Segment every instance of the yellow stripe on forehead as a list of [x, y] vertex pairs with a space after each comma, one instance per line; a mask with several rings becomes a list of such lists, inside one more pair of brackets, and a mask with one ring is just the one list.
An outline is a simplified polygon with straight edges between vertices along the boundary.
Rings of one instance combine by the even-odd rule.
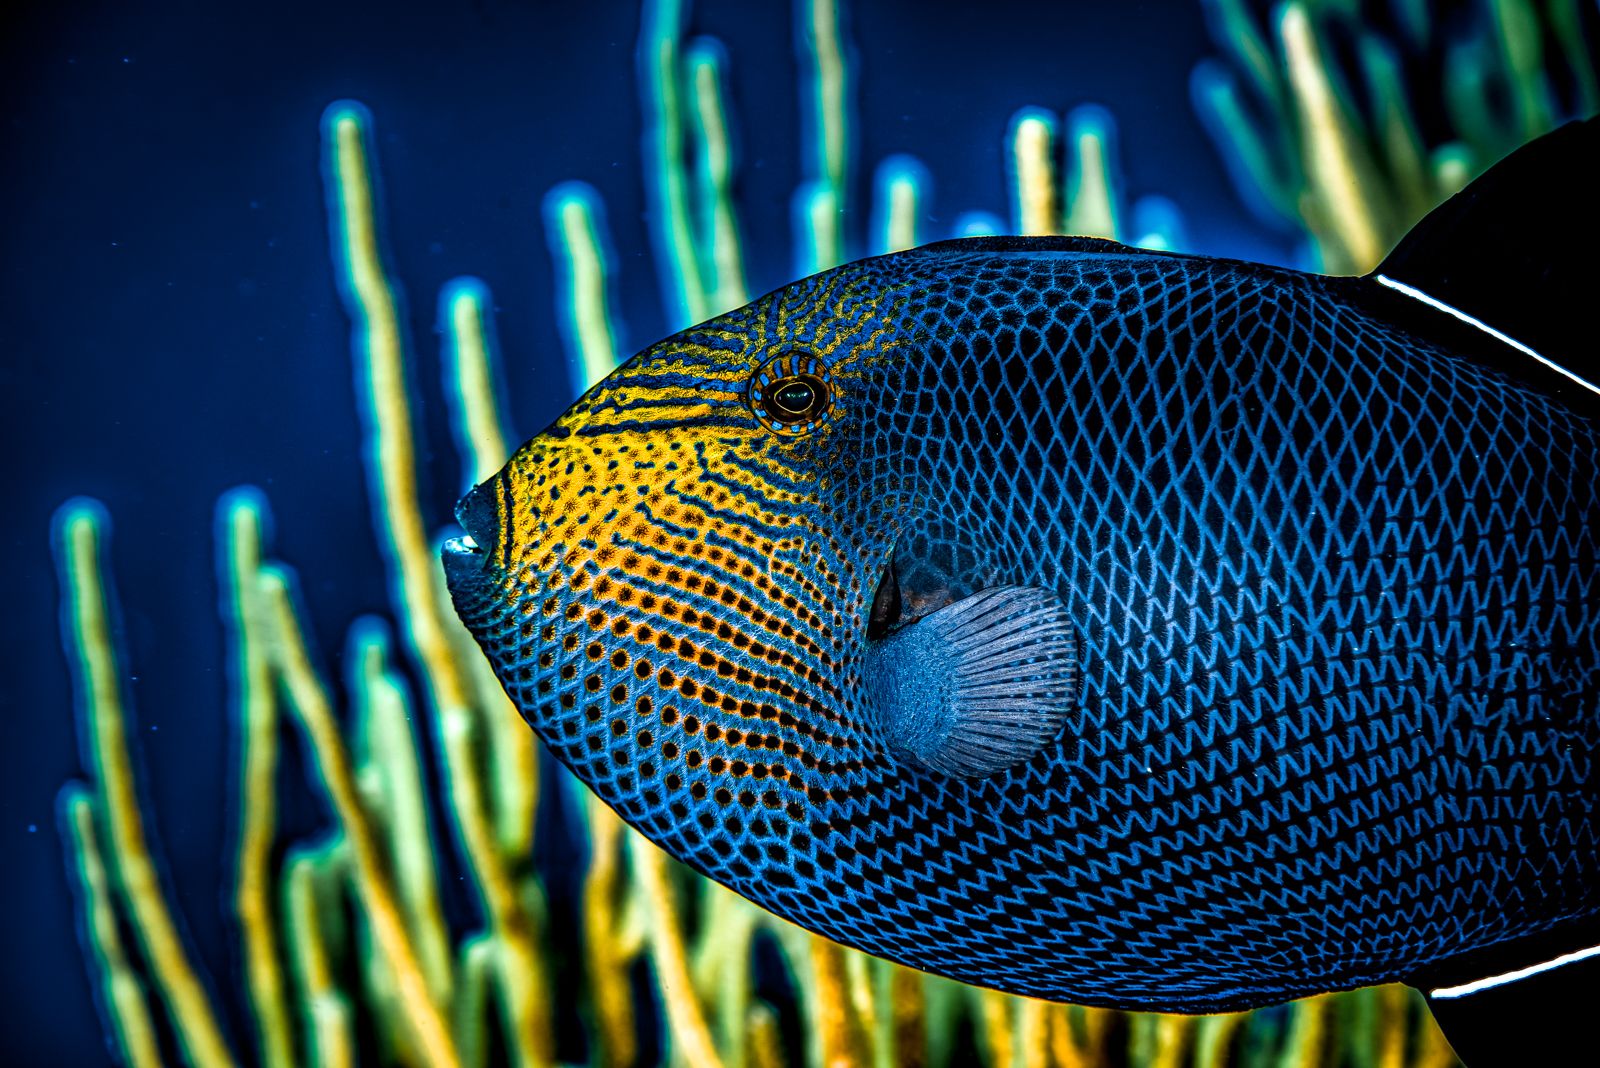
[[[697, 391], [708, 401], [724, 404], [743, 400], [751, 373], [789, 345], [797, 345], [847, 374], [842, 366], [902, 344], [904, 339], [893, 339], [893, 313], [902, 302], [894, 295], [884, 296], [859, 273], [847, 270], [828, 275], [797, 293], [775, 294], [712, 322], [694, 327], [657, 344], [623, 367], [579, 409], [601, 407], [606, 401], [639, 402], [645, 390], [685, 402]], [[653, 384], [656, 379], [670, 379], [670, 384]]]
[[[766, 601], [770, 617], [792, 620], [787, 636], [768, 620], [744, 624], [806, 655], [823, 656], [837, 623], [837, 598], [824, 592], [842, 582], [859, 591], [860, 576], [831, 574], [823, 561], [842, 558], [832, 533], [814, 528], [811, 506], [819, 487], [803, 453], [777, 448], [755, 418], [742, 426], [749, 375], [790, 337], [805, 335], [803, 349], [838, 367], [845, 383], [864, 375], [863, 362], [903, 344], [884, 315], [884, 303], [864, 291], [861, 276], [843, 272], [822, 279], [801, 301], [759, 303], [731, 316], [743, 329], [702, 326], [663, 343], [620, 370], [561, 420], [567, 435], [533, 442], [507, 470], [501, 486], [502, 567], [536, 587], [546, 569], [608, 571], [629, 540], [666, 558], [678, 556], [687, 573], [728, 575], [742, 563], [755, 571], [739, 578], [752, 602]], [[728, 566], [713, 566], [684, 554], [674, 540], [687, 537], [704, 551], [713, 536], [728, 547]], [[753, 547], [782, 528], [793, 536]], [[753, 556], [734, 562], [733, 552], [740, 545]], [[658, 591], [668, 597], [677, 581]]]
[[[742, 378], [749, 370], [741, 361], [743, 346], [739, 349], [724, 349], [686, 341], [666, 343], [647, 360], [636, 366], [629, 366], [623, 369], [622, 378], [629, 382], [654, 374], [671, 374], [690, 375], [710, 380]], [[709, 364], [683, 359], [691, 356], [713, 361]], [[742, 336], [738, 340], [748, 340]]]
[[841, 286], [845, 284], [845, 276], [841, 271], [826, 280], [818, 292], [808, 293], [805, 302], [794, 312], [786, 305], [780, 305], [778, 323], [781, 330], [790, 326], [789, 320], [792, 313], [794, 332], [807, 331], [825, 309], [832, 310], [833, 296]]
[[[654, 450], [669, 440], [682, 441], [686, 430], [698, 429], [697, 424], [719, 416], [726, 416], [726, 403], [739, 400], [737, 396], [724, 398], [722, 405], [707, 401], [703, 394], [696, 393], [690, 398], [674, 395], [665, 395], [647, 400], [631, 398], [629, 407], [601, 406], [572, 414], [566, 426], [576, 434], [586, 435], [576, 439], [576, 448], [594, 444], [610, 453], [620, 438], [631, 437], [638, 439], [640, 452]], [[638, 428], [640, 421], [680, 424], [673, 427]], [[718, 425], [719, 434], [726, 435], [732, 428]]]
[[[750, 329], [759, 327], [759, 319], [742, 317], [738, 327], [726, 326], [717, 326], [710, 322], [689, 328], [679, 337], [712, 337], [737, 342], [747, 342], [750, 337]], [[672, 338], [669, 343], [676, 346], [682, 342]], [[734, 312], [729, 315], [739, 315], [739, 312]]]

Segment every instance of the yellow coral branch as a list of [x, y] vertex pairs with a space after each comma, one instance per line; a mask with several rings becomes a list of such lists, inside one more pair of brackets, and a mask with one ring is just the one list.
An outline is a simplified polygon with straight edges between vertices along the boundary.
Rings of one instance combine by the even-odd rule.
[[1194, 1057], [1195, 1068], [1224, 1068], [1231, 1063], [1229, 1052], [1235, 1036], [1248, 1018], [1248, 1013], [1230, 1013], [1204, 1017], [1200, 1021], [1196, 1029]]
[[1407, 989], [1398, 984], [1390, 984], [1378, 989], [1378, 1004], [1379, 1020], [1376, 1056], [1376, 1068], [1402, 1068], [1405, 1063], [1409, 1001]]
[[1289, 1033], [1285, 1041], [1284, 1064], [1314, 1066], [1322, 1062], [1322, 1050], [1327, 1034], [1327, 1019], [1330, 1003], [1330, 995], [1320, 995], [1295, 1002], [1291, 1010]]
[[74, 783], [64, 788], [61, 800], [61, 821], [70, 843], [70, 853], [79, 884], [79, 894], [86, 940], [99, 969], [105, 1003], [122, 1056], [132, 1068], [160, 1068], [162, 1063], [157, 1038], [142, 982], [126, 956], [118, 929], [109, 875], [97, 841], [93, 797], [88, 787]]
[[694, 43], [686, 54], [687, 80], [691, 98], [690, 114], [701, 151], [698, 197], [703, 224], [702, 273], [706, 280], [706, 314], [711, 317], [743, 305], [749, 300], [745, 282], [742, 248], [732, 188], [733, 153], [727, 130], [720, 52], [713, 42]]
[[802, 272], [808, 274], [829, 269], [844, 261], [844, 252], [842, 230], [840, 223], [841, 201], [837, 191], [824, 183], [811, 183], [801, 190], [800, 216], [804, 246], [811, 251]]
[[253, 490], [235, 490], [218, 503], [225, 593], [224, 624], [234, 643], [232, 683], [240, 753], [240, 837], [234, 907], [240, 924], [246, 981], [256, 1022], [261, 1063], [268, 1068], [295, 1064], [272, 899], [270, 857], [275, 831], [275, 782], [278, 759], [278, 711], [265, 650], [255, 585], [261, 558], [265, 503]]
[[667, 1011], [675, 1048], [691, 1068], [722, 1068], [704, 1013], [692, 981], [674, 894], [668, 880], [666, 854], [640, 835], [629, 835], [628, 839], [635, 873], [648, 908], [650, 942], [663, 1002]]
[[1067, 207], [1066, 232], [1075, 235], [1115, 239], [1119, 236], [1118, 195], [1113, 161], [1110, 157], [1113, 141], [1110, 117], [1099, 108], [1088, 106], [1075, 110], [1069, 118], [1069, 133], [1072, 149], [1065, 200]]
[[481, 933], [467, 939], [461, 946], [455, 972], [457, 979], [453, 1011], [457, 1041], [465, 1068], [481, 1068], [486, 1062], [489, 1044], [485, 1026], [494, 973], [498, 970], [498, 943], [492, 935]]
[[[1188, 1040], [1194, 1018], [1156, 1013], [1144, 1013], [1130, 1016], [1132, 1036], [1132, 1058], [1147, 1068], [1179, 1068], [1188, 1047]], [[1314, 1061], [1287, 1061], [1297, 1067], [1312, 1068]]]
[[[777, 1018], [772, 1009], [764, 1004], [757, 1004], [750, 1007], [747, 1019], [747, 1043], [750, 1051], [749, 1068], [783, 1068], [784, 1062]], [[917, 1068], [908, 1064], [905, 1068]]]
[[838, 0], [806, 0], [802, 24], [802, 41], [809, 64], [813, 180], [821, 187], [812, 192], [810, 230], [813, 270], [829, 269], [844, 260], [843, 218], [849, 149], [848, 90], [849, 70], [843, 45]]
[[498, 940], [499, 987], [506, 1018], [507, 1038], [515, 1064], [528, 1068], [546, 1065], [553, 1059], [553, 1030], [549, 1016], [548, 980], [533, 923], [523, 907], [503, 858], [499, 854], [487, 816], [487, 802], [476, 766], [476, 727], [470, 715], [450, 715], [441, 719], [452, 806], [489, 915], [491, 928]]
[[423, 523], [416, 484], [416, 463], [402, 336], [394, 287], [387, 276], [380, 247], [363, 112], [355, 105], [336, 105], [329, 111], [327, 153], [347, 308], [355, 325], [357, 365], [365, 385], [366, 451], [378, 529], [392, 568], [396, 599], [410, 643], [422, 667], [434, 705], [442, 712], [467, 705], [466, 688], [452, 654], [442, 621], [453, 614], [433, 576], [440, 568]]
[[476, 485], [493, 475], [507, 460], [509, 451], [495, 391], [497, 378], [489, 320], [489, 295], [485, 287], [474, 279], [458, 279], [446, 288], [444, 320], [448, 368], [447, 393], [452, 398], [458, 448], [466, 461], [468, 485]]
[[902, 1068], [918, 1068], [927, 1061], [927, 1045], [925, 1031], [926, 1005], [924, 991], [924, 975], [912, 969], [885, 961], [881, 963], [888, 972], [888, 997], [891, 1034], [890, 1048], [892, 1065]]
[[[462, 665], [492, 739], [488, 754], [492, 816], [500, 850], [512, 864], [526, 859], [532, 848], [540, 779], [537, 743], [464, 626], [453, 618], [445, 622], [457, 662]], [[490, 325], [488, 292], [480, 283], [459, 279], [446, 290], [447, 395], [451, 398], [459, 448], [468, 461], [468, 484], [477, 484], [492, 476], [508, 458], [507, 438], [493, 386], [499, 380], [494, 362], [495, 347]]]
[[1009, 148], [1013, 181], [1013, 219], [1017, 232], [1024, 235], [1051, 235], [1059, 233], [1060, 208], [1057, 200], [1055, 170], [1053, 159], [1055, 128], [1051, 117], [1035, 109], [1025, 109], [1013, 122]]
[[682, 0], [649, 0], [645, 7], [639, 50], [647, 127], [647, 187], [651, 197], [651, 218], [655, 231], [658, 268], [668, 284], [669, 327], [674, 330], [707, 319], [709, 304], [699, 265], [690, 214], [687, 169], [684, 158], [684, 128], [680, 90], [681, 70], [679, 48], [683, 19]]
[[598, 228], [596, 198], [592, 189], [580, 183], [567, 183], [552, 191], [547, 202], [551, 247], [562, 268], [565, 289], [557, 305], [565, 310], [563, 322], [576, 374], [577, 392], [581, 393], [613, 371], [619, 361], [608, 301], [606, 260]]
[[58, 515], [59, 554], [68, 644], [77, 667], [78, 697], [106, 816], [112, 867], [147, 961], [171, 1013], [179, 1040], [191, 1062], [203, 1068], [228, 1066], [234, 1063], [201, 977], [191, 961], [165, 897], [147, 839], [127, 738], [119, 668], [111, 629], [109, 600], [102, 571], [101, 545], [106, 521], [98, 503], [76, 500], [63, 506]]
[[591, 859], [582, 887], [582, 916], [586, 955], [602, 1064], [610, 1066], [632, 1065], [637, 1055], [633, 1006], [626, 969], [633, 954], [620, 944], [617, 932], [617, 902], [620, 879], [620, 844], [626, 827], [612, 811], [579, 786], [588, 823]]
[[353, 1012], [348, 999], [335, 981], [324, 935], [316, 884], [318, 862], [338, 848], [337, 840], [315, 851], [301, 851], [291, 856], [285, 865], [283, 894], [291, 958], [301, 990], [307, 1049], [313, 1063], [322, 1068], [354, 1068], [356, 1057]]
[[812, 1005], [811, 1034], [819, 1052], [817, 1062], [824, 1068], [848, 1068], [865, 1063], [866, 1059], [856, 1022], [853, 1018], [843, 947], [821, 936], [805, 935], [812, 981], [808, 992]]
[[[1053, 1062], [1061, 1068], [1091, 1068], [1102, 1063], [1104, 1058], [1105, 1036], [1115, 1014], [1113, 1010], [1065, 1005], [1056, 1005], [1050, 1015], [1047, 1032]], [[1074, 1032], [1073, 1019], [1075, 1015], [1080, 1018], [1083, 1040], [1079, 1041]]]
[[988, 989], [974, 989], [970, 992], [979, 1009], [982, 1042], [988, 1058], [988, 1063], [999, 1068], [1010, 1068], [1016, 1056], [1016, 1030], [1013, 1010], [1015, 1003], [1013, 999], [997, 991]]
[[[497, 942], [498, 985], [513, 1063], [527, 1068], [550, 1064], [554, 1056], [549, 981], [540, 944], [540, 926], [517, 891], [510, 858], [501, 851], [493, 821], [480, 740], [486, 717], [468, 705], [439, 709], [439, 723], [452, 811]], [[488, 711], [499, 716], [502, 729], [521, 732], [521, 742], [532, 736], [502, 693]], [[435, 572], [433, 577], [443, 597], [443, 572]], [[458, 622], [453, 627], [459, 639], [466, 634]], [[481, 660], [476, 650], [464, 652]]]
[[362, 807], [355, 776], [326, 691], [311, 664], [283, 571], [269, 566], [261, 571], [259, 588], [264, 616], [269, 622], [271, 660], [310, 743], [318, 769], [351, 850], [355, 882], [375, 941], [389, 964], [407, 1008], [407, 1018], [428, 1064], [457, 1068], [461, 1064], [449, 1030], [427, 984], [386, 867], [379, 842]]
[[449, 938], [439, 898], [437, 870], [410, 704], [403, 687], [387, 666], [387, 643], [378, 627], [359, 623], [350, 644], [356, 694], [370, 741], [367, 757], [379, 783], [383, 811], [388, 818], [387, 835], [396, 889], [419, 952], [419, 960], [434, 1000], [443, 1005], [452, 984]]
[[877, 182], [878, 203], [876, 210], [882, 220], [880, 237], [875, 252], [891, 253], [911, 248], [920, 243], [918, 228], [922, 205], [924, 175], [921, 167], [906, 157], [894, 157], [880, 165]]
[[746, 1063], [749, 1009], [753, 977], [749, 957], [751, 942], [763, 913], [747, 900], [711, 879], [696, 879], [694, 889], [699, 894], [698, 915], [702, 917], [693, 951], [692, 970], [694, 983], [702, 1001], [712, 1007], [717, 1045], [731, 1068], [741, 1068]]
[[1021, 1068], [1048, 1068], [1050, 1049], [1048, 1039], [1048, 1004], [1031, 998], [1017, 998], [1016, 1049], [1014, 1063]]
[[[1419, 1012], [1417, 1047], [1415, 1062], [1418, 1068], [1460, 1068], [1460, 1064], [1453, 1050], [1430, 1012]], [[1407, 992], [1403, 987], [1398, 989], [1407, 1000], [1417, 996]], [[1403, 1024], [1409, 1014], [1403, 1008], [1399, 1018]]]
[[1071, 1029], [1070, 1005], [1056, 1004], [1050, 1006], [1046, 1014], [1046, 1040], [1050, 1053], [1050, 1062], [1054, 1068], [1081, 1068], [1083, 1060]]
[[1328, 214], [1327, 222], [1339, 244], [1338, 259], [1324, 266], [1327, 270], [1360, 272], [1373, 268], [1387, 251], [1376, 213], [1382, 208], [1374, 187], [1372, 165], [1345, 108], [1341, 106], [1307, 7], [1299, 0], [1293, 0], [1280, 11], [1279, 26], [1287, 70], [1303, 136], [1302, 151], [1310, 195]]
[[463, 673], [454, 656], [445, 620], [453, 619], [437, 559], [425, 533], [418, 499], [411, 417], [395, 291], [386, 274], [379, 244], [363, 112], [351, 104], [332, 108], [328, 120], [328, 158], [349, 310], [357, 325], [356, 356], [365, 381], [369, 409], [367, 450], [380, 536], [389, 549], [396, 599], [437, 715], [448, 767], [453, 813], [495, 932], [502, 942], [503, 984], [511, 1047], [521, 1065], [541, 1065], [548, 1061], [549, 1027], [540, 1025], [544, 1011], [542, 970], [530, 923], [522, 910], [488, 824], [488, 811], [477, 760], [475, 717]]

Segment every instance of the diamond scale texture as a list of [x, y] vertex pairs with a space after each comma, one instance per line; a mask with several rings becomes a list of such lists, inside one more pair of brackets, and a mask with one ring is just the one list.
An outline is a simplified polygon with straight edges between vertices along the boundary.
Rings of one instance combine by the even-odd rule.
[[[1559, 933], [1600, 915], [1600, 428], [1491, 367], [1375, 316], [1370, 283], [1072, 240], [991, 239], [948, 243], [856, 264], [803, 281], [642, 352], [523, 449], [497, 480], [502, 545], [482, 587], [452, 580], [457, 604], [532, 724], [595, 791], [670, 852], [784, 916], [852, 946], [957, 978], [1039, 997], [1175, 1011], [1217, 1011], [1411, 976], [1475, 950]], [[891, 560], [914, 620], [942, 604], [999, 584], [1047, 587], [1068, 606], [1081, 658], [1077, 703], [1061, 736], [1030, 760], [989, 778], [950, 778], [891, 758], [861, 684], [866, 611]], [[797, 347], [820, 353], [832, 370], [832, 413], [809, 438], [780, 441], [753, 416], [741, 384], [770, 358]]]

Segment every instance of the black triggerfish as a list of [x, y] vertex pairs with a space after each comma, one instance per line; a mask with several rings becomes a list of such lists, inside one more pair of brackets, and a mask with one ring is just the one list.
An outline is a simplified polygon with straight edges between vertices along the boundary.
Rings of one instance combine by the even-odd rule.
[[[533, 729], [609, 806], [671, 854], [781, 916], [845, 944], [931, 972], [1039, 998], [1167, 1012], [1212, 1013], [1400, 979], [1426, 992], [1460, 1053], [1496, 1064], [1496, 1012], [1449, 1012], [1454, 998], [1534, 998], [1541, 1022], [1500, 1026], [1530, 1063], [1559, 993], [1600, 964], [1600, 351], [1595, 338], [1599, 122], [1569, 125], [1513, 155], [1420, 223], [1372, 276], [1340, 278], [1073, 238], [969, 238], [862, 261], [805, 279], [644, 349], [597, 385], [461, 502], [444, 561], [455, 605]], [[1529, 225], [1559, 199], [1563, 229]]]

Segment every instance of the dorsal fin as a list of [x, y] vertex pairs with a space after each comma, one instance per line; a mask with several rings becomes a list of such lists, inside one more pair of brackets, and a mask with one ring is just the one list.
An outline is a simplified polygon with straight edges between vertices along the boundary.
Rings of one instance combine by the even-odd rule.
[[1577, 388], [1600, 389], [1600, 347], [1595, 344], [1595, 302], [1600, 284], [1600, 118], [1568, 124], [1510, 154], [1418, 223], [1373, 273], [1376, 279], [1503, 335], [1569, 375]]

